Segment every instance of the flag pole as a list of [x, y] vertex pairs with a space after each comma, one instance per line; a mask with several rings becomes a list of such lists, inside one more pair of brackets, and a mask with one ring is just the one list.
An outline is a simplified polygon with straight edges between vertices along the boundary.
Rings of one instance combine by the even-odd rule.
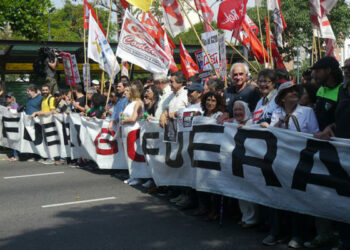
[[[257, 1], [255, 1], [256, 5], [257, 13], [258, 20], [260, 32], [261, 41], [263, 49], [263, 51], [264, 53], [264, 48], [263, 37], [261, 23], [259, 9]], [[264, 60], [264, 68], [266, 65], [266, 61], [265, 52], [264, 54], [263, 52]]]
[[[246, 61], [249, 66], [257, 73], [258, 73], [258, 70], [250, 63], [248, 59], [243, 56], [232, 44], [225, 40], [225, 43], [231, 47], [244, 61]], [[203, 20], [204, 21], [214, 30], [216, 29], [200, 14], [188, 1], [189, 0], [184, 0], [187, 5], [200, 16]]]
[[[187, 14], [183, 5], [180, 0], [179, 2], [178, 0], [178, 2], [182, 9], [193, 30], [194, 30], [194, 32], [202, 48], [206, 55], [211, 66], [215, 73], [217, 78], [220, 78], [211, 60], [210, 56], [209, 56], [207, 51], [206, 51], [205, 47], [202, 42], [195, 28]], [[197, 13], [199, 14], [198, 11]]]
[[[83, 37], [84, 36], [83, 38], [84, 42], [83, 41], [84, 45], [84, 64], [87, 64], [86, 46], [86, 30], [84, 26], [84, 31]], [[89, 83], [87, 81], [86, 90], [86, 94], [85, 92], [86, 97], [85, 100], [86, 98], [85, 102], [87, 106], [87, 92], [89, 87]], [[85, 21], [85, 16], [84, 19]], [[84, 23], [82, 24], [84, 25]], [[84, 7], [85, 9], [85, 6]], [[83, 85], [84, 87], [84, 84]], [[72, 95], [73, 97], [73, 94]]]
[[318, 37], [318, 47], [319, 51], [318, 49], [319, 53], [319, 57], [321, 60], [322, 56], [322, 51], [320, 37]]
[[[269, 39], [270, 43], [269, 41], [270, 47], [269, 45], [270, 49], [269, 47], [270, 56], [271, 68], [273, 69], [274, 67], [272, 54], [272, 50], [271, 41], [269, 37]], [[268, 19], [268, 23], [270, 28], [270, 13], [268, 9], [267, 8]]]
[[[112, 0], [110, 0], [110, 6], [109, 11], [108, 22], [106, 36], [107, 41], [108, 41], [109, 27], [110, 27], [111, 15], [112, 4]], [[105, 74], [104, 70], [102, 73], [101, 80], [101, 94], [103, 94], [103, 92], [105, 83], [104, 72]]]

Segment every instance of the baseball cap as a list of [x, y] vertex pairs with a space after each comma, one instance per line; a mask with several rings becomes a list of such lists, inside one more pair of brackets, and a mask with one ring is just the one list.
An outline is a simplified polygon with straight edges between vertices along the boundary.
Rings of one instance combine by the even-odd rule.
[[339, 67], [339, 63], [334, 57], [330, 56], [326, 56], [317, 61], [311, 68], [312, 70], [317, 69], [326, 69], [324, 68], [338, 69]]
[[99, 85], [100, 84], [98, 80], [94, 79], [96, 80], [92, 80], [92, 84], [97, 85]]
[[203, 88], [202, 84], [198, 83], [193, 83], [190, 85], [185, 87], [185, 89], [192, 91], [194, 91], [203, 92], [204, 90], [204, 86]]
[[7, 97], [14, 97], [14, 96], [13, 92], [9, 92], [4, 96]]

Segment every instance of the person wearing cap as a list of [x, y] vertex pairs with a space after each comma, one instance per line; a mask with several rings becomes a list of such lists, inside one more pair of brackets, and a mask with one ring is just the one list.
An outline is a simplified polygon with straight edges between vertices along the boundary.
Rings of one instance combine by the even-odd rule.
[[[331, 140], [331, 137], [336, 137], [350, 139], [350, 83], [350, 58], [345, 60], [344, 65], [342, 69], [344, 73], [344, 83], [339, 89], [338, 100], [338, 104], [335, 111], [335, 122], [329, 125], [321, 132], [314, 136], [321, 139]], [[337, 226], [339, 230], [339, 234], [341, 242], [341, 246], [337, 249], [341, 250], [350, 249], [350, 237], [349, 239], [350, 231], [350, 224], [337, 222]], [[314, 243], [324, 243], [321, 241], [323, 237], [319, 234], [318, 236], [318, 242], [314, 239], [310, 244], [316, 245]], [[319, 245], [323, 244], [318, 244]]]
[[187, 89], [188, 102], [189, 102], [188, 106], [185, 108], [191, 109], [195, 109], [202, 114], [203, 112], [202, 108], [201, 107], [201, 99], [203, 95], [204, 89], [203, 85], [201, 83], [197, 82], [193, 82], [192, 84], [184, 88]]
[[317, 97], [315, 105], [315, 110], [320, 129], [320, 130], [324, 130], [330, 124], [334, 123], [335, 119], [335, 111], [337, 106], [339, 89], [343, 80], [343, 76], [337, 60], [333, 57], [324, 57], [314, 64], [312, 68], [315, 80], [317, 85], [321, 86], [318, 90], [316, 95]]
[[92, 87], [96, 89], [100, 94], [101, 90], [101, 87], [99, 81], [95, 79], [96, 80], [92, 80], [91, 84], [92, 82]]
[[8, 92], [5, 96], [7, 104], [8, 109], [13, 110], [17, 110], [19, 106], [16, 102], [16, 100], [14, 94], [12, 92]]
[[[278, 106], [275, 110], [272, 115], [270, 126], [278, 127], [295, 131], [313, 134], [319, 131], [319, 128], [315, 113], [312, 108], [299, 105], [301, 94], [301, 90], [299, 85], [296, 85], [291, 82], [285, 82], [278, 87], [278, 92], [276, 96], [275, 101]], [[271, 246], [277, 244], [280, 239], [286, 237], [283, 233], [287, 233], [281, 230], [281, 221], [290, 221], [291, 227], [291, 238], [288, 244], [289, 247], [295, 248], [299, 248], [303, 245], [302, 234], [302, 224], [303, 218], [299, 215], [292, 213], [270, 208], [269, 211], [271, 220], [271, 227], [269, 235], [262, 241], [263, 244]]]
[[52, 113], [63, 113], [68, 111], [68, 108], [70, 104], [66, 101], [66, 93], [64, 91], [60, 90], [54, 93], [55, 102], [56, 104], [56, 108], [54, 112]]
[[186, 79], [184, 74], [180, 71], [171, 74], [170, 83], [171, 90], [173, 91], [174, 95], [172, 99], [171, 99], [167, 108], [162, 114], [160, 117], [159, 123], [161, 127], [163, 127], [170, 121], [174, 121], [174, 120], [177, 116], [177, 111], [181, 108], [185, 108], [188, 104], [187, 90], [185, 89], [186, 83]]

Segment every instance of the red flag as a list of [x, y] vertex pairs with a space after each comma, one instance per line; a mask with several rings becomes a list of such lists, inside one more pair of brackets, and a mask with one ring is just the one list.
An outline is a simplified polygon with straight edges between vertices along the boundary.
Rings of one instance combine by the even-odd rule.
[[325, 38], [326, 44], [326, 56], [331, 56], [335, 57], [334, 50], [335, 50], [334, 45], [335, 47], [335, 40], [327, 38], [326, 40]]
[[[214, 15], [213, 11], [212, 10], [209, 6], [206, 0], [196, 0], [194, 1], [197, 11], [199, 12], [201, 9], [203, 17], [210, 23], [212, 22]], [[207, 32], [212, 31], [212, 30], [211, 26], [206, 23], [208, 22], [204, 22], [204, 26], [205, 32]]]
[[278, 46], [283, 47], [282, 33], [287, 26], [284, 19], [281, 9], [281, 5], [280, 0], [267, 0], [267, 9], [272, 11], [273, 12], [273, 16], [275, 28], [275, 31], [277, 39]]
[[129, 3], [124, 0], [120, 0], [120, 2], [124, 9], [128, 8], [129, 4]]
[[169, 31], [171, 36], [174, 37], [185, 30], [184, 21], [182, 16], [181, 11], [176, 0], [163, 0], [162, 3], [163, 9], [163, 13], [164, 21], [168, 31]]
[[266, 39], [267, 49], [269, 49], [271, 45], [271, 51], [274, 64], [275, 68], [286, 68], [284, 64], [283, 60], [279, 52], [272, 33], [270, 29], [268, 21], [266, 17], [265, 15], [266, 34]]
[[260, 64], [264, 64], [264, 53], [265, 55], [265, 60], [268, 60], [268, 56], [267, 52], [263, 47], [257, 36], [255, 34], [250, 28], [248, 23], [248, 19], [245, 17], [242, 23], [242, 25], [238, 36], [235, 37], [242, 45], [246, 47], [251, 54], [255, 55]]
[[184, 74], [187, 79], [192, 76], [198, 73], [198, 67], [196, 63], [193, 60], [185, 48], [181, 40], [181, 38], [179, 38], [180, 54], [181, 67]]
[[84, 29], [89, 29], [89, 16], [90, 10], [93, 17], [94, 17], [103, 33], [106, 37], [106, 34], [94, 10], [90, 4], [89, 4], [87, 0], [84, 0]]
[[246, 14], [246, 9], [247, 1], [249, 0], [238, 0], [234, 1], [230, 0], [226, 0], [220, 4], [219, 9], [217, 20], [217, 27], [220, 29], [230, 30], [230, 31], [238, 29], [242, 24], [243, 21]]
[[259, 35], [259, 29], [257, 25], [252, 21], [248, 15], [246, 15], [245, 18], [250, 30], [257, 36]]
[[[164, 34], [167, 34], [164, 29], [163, 28], [158, 22], [153, 15], [149, 12], [143, 12], [141, 22], [147, 31], [149, 35], [151, 35], [155, 40], [159, 46], [164, 47]], [[173, 50], [176, 47], [168, 35], [167, 36], [168, 42], [170, 45], [172, 53], [173, 55]]]
[[170, 59], [170, 71], [173, 72], [177, 72], [178, 70], [177, 66], [174, 60], [173, 53], [173, 51], [169, 44], [168, 39], [168, 37], [165, 31], [164, 34], [165, 32], [164, 39], [164, 45], [163, 49], [166, 54], [167, 54]]

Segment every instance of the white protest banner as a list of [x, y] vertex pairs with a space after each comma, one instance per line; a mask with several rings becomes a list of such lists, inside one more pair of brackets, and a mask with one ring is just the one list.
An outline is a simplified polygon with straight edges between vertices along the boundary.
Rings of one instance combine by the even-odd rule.
[[1, 106], [0, 107], [0, 121], [1, 119], [0, 127], [2, 128], [0, 131], [0, 137], [1, 145], [7, 147], [12, 148], [18, 150], [20, 150], [20, 131], [21, 127], [20, 126], [20, 119], [18, 113], [8, 109], [7, 107]]
[[[158, 185], [188, 186], [200, 191], [215, 193], [271, 207], [343, 222], [350, 223], [350, 140], [335, 138], [331, 141], [315, 139], [312, 135], [273, 127], [266, 129], [255, 126], [247, 126], [240, 128], [230, 122], [219, 126], [214, 119], [196, 116], [193, 120], [192, 132], [177, 132], [177, 143], [163, 142], [163, 129], [156, 123], [148, 122], [122, 127], [122, 137], [125, 147], [122, 151], [115, 142], [121, 139], [111, 131], [106, 131], [109, 120], [87, 119], [77, 114], [52, 115], [31, 120], [25, 113], [15, 114], [8, 111], [6, 107], [0, 107], [0, 145], [20, 150], [22, 152], [37, 153], [44, 157], [79, 157], [94, 160], [100, 168], [111, 169], [121, 168], [120, 157], [125, 156], [131, 177], [147, 178], [152, 177]], [[73, 153], [69, 156], [69, 144]]]
[[142, 150], [140, 136], [140, 123], [144, 122], [137, 122], [132, 125], [122, 125], [122, 137], [124, 148], [125, 156], [129, 172], [131, 178], [152, 178], [151, 174], [150, 169], [145, 160]]
[[224, 34], [219, 34], [218, 38], [220, 53], [220, 77], [225, 78], [227, 73], [227, 68], [226, 53], [226, 49], [225, 38]]
[[200, 117], [196, 117], [192, 132], [178, 132], [178, 144], [162, 142], [163, 130], [153, 123], [148, 123], [141, 129], [142, 145], [154, 179], [157, 185], [188, 186], [200, 191], [211, 192], [252, 202], [279, 209], [283, 209], [344, 222], [350, 222], [350, 157], [348, 153], [350, 148], [350, 140], [332, 141], [325, 141], [314, 139], [312, 135], [275, 128], [263, 129], [255, 126], [238, 129], [236, 125], [228, 123], [224, 126], [206, 122]]
[[[216, 30], [214, 31], [206, 32], [201, 34], [201, 39], [209, 56], [216, 70], [220, 68], [219, 52], [218, 37], [218, 31]], [[203, 70], [205, 71], [212, 70], [208, 57], [203, 53]]]
[[170, 66], [170, 59], [164, 51], [147, 32], [144, 26], [134, 17], [127, 10], [124, 16], [124, 20], [117, 50], [116, 55], [122, 59], [129, 62], [139, 66], [150, 72], [155, 73], [162, 73], [167, 74]]

